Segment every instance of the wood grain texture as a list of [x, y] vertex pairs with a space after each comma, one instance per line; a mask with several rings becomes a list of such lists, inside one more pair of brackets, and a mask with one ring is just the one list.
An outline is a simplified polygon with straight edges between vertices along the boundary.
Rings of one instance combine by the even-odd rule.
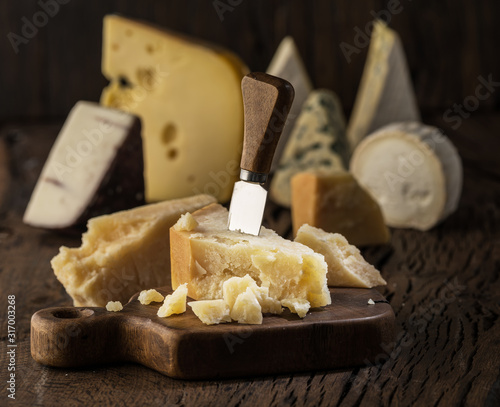
[[[140, 4], [133, 0], [84, 1], [72, 0], [60, 6], [58, 12], [25, 43], [19, 44], [17, 53], [8, 38], [9, 33], [22, 35], [25, 17], [29, 22], [41, 8], [37, 2], [0, 2], [0, 56], [1, 64], [0, 86], [5, 96], [0, 99], [0, 120], [20, 118], [64, 118], [77, 100], [97, 101], [106, 82], [100, 71], [102, 19], [105, 14], [114, 12], [152, 22], [171, 29], [222, 45], [240, 55], [252, 71], [265, 71], [280, 41], [287, 35], [293, 36], [315, 87], [331, 89], [339, 95], [347, 113], [352, 107], [368, 50], [365, 37], [372, 19], [378, 15], [390, 20], [389, 25], [400, 34], [407, 57], [420, 108], [424, 111], [448, 107], [475, 93], [479, 76], [494, 75], [497, 81], [500, 70], [500, 56], [496, 47], [496, 39], [500, 37], [500, 25], [496, 22], [500, 11], [500, 3], [494, 0], [476, 1], [472, 0], [412, 1], [361, 0], [354, 3], [350, 0], [304, 2], [299, 0], [252, 0], [234, 1], [232, 7], [227, 0], [214, 1], [188, 0], [181, 2], [169, 0], [153, 0]], [[500, 108], [500, 91], [479, 102], [478, 110], [490, 111]], [[352, 53], [344, 53], [340, 47], [344, 43], [356, 50]], [[222, 12], [215, 4], [230, 5]]]
[[[382, 352], [374, 364], [359, 368], [268, 376], [259, 378], [201, 381], [188, 381], [172, 379], [137, 364], [130, 363], [75, 369], [46, 367], [35, 362], [30, 355], [30, 317], [41, 308], [71, 306], [71, 300], [51, 271], [49, 261], [57, 252], [60, 245], [79, 246], [80, 236], [66, 236], [34, 229], [22, 224], [21, 219], [32, 189], [60, 125], [9, 125], [0, 129], [1, 139], [8, 160], [0, 160], [0, 185], [8, 185], [0, 201], [0, 299], [0, 337], [2, 349], [6, 349], [7, 331], [6, 317], [7, 295], [16, 294], [16, 404], [21, 405], [116, 405], [253, 406], [258, 405], [281, 406], [498, 406], [500, 399], [500, 357], [497, 350], [500, 336], [500, 168], [498, 163], [500, 116], [473, 115], [453, 130], [440, 113], [424, 118], [424, 122], [441, 127], [456, 145], [464, 161], [464, 188], [458, 211], [428, 233], [394, 228], [390, 245], [362, 250], [366, 259], [377, 266], [388, 283], [382, 292], [396, 313], [396, 338], [393, 349]], [[291, 236], [290, 213], [271, 203], [266, 210], [264, 223], [286, 236]], [[7, 353], [0, 352], [0, 381], [7, 380]]]
[[[118, 362], [132, 361], [151, 368], [170, 377], [184, 379], [209, 379], [260, 376], [351, 367], [375, 362], [375, 358], [384, 350], [380, 344], [391, 344], [394, 340], [394, 314], [391, 307], [376, 289], [360, 289], [339, 288], [330, 290], [333, 305], [311, 310], [303, 320], [286, 309], [282, 315], [265, 315], [262, 325], [248, 325], [235, 322], [207, 326], [198, 319], [189, 306], [185, 313], [165, 318], [156, 316], [161, 303], [142, 305], [137, 299], [137, 293], [120, 312], [109, 312], [104, 308], [53, 307], [37, 311], [31, 319], [31, 354], [36, 361], [49, 366], [74, 368], [84, 366], [107, 365]], [[165, 296], [173, 291], [167, 287], [157, 289]], [[369, 299], [375, 301], [373, 305], [368, 304]]]
[[276, 147], [278, 143], [294, 98], [294, 89], [288, 81], [260, 72], [256, 72], [246, 75], [242, 80], [242, 90], [244, 109], [244, 139], [241, 163], [241, 169], [261, 174], [268, 174], [271, 168]]

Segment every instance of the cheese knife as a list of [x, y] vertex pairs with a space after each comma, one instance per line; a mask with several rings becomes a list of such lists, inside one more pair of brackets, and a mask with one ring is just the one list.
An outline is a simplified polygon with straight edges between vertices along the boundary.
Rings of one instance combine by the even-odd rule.
[[229, 230], [255, 235], [259, 235], [267, 196], [267, 192], [263, 187], [267, 180], [276, 147], [285, 124], [287, 116], [294, 98], [294, 89], [288, 81], [265, 73], [255, 72], [247, 75], [242, 79], [242, 92], [244, 108], [244, 137], [242, 155], [240, 166], [240, 181], [235, 183], [229, 211], [228, 226]]

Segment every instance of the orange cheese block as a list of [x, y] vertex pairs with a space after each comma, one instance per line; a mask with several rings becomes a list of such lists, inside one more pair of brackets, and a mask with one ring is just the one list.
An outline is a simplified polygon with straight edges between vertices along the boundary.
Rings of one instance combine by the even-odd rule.
[[361, 187], [350, 173], [340, 171], [333, 173], [309, 172], [299, 173], [292, 178], [292, 217], [294, 236], [303, 224], [308, 224], [322, 229], [329, 232], [342, 234], [352, 245], [359, 246], [388, 243], [391, 234], [385, 224], [380, 207], [367, 191]]

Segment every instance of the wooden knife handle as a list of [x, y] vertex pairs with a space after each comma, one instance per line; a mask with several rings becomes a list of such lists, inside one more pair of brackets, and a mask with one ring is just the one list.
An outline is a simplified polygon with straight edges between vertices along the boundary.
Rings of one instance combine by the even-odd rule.
[[244, 107], [244, 139], [241, 163], [240, 167], [245, 170], [257, 173], [268, 174], [270, 170], [275, 150], [284, 126], [294, 98], [294, 89], [288, 81], [264, 73], [256, 72], [246, 75], [242, 80], [242, 91]]

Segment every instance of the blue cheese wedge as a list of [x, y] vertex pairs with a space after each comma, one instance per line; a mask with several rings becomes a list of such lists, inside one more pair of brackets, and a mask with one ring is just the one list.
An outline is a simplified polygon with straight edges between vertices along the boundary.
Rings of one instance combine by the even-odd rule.
[[270, 196], [272, 200], [286, 207], [291, 207], [291, 177], [300, 172], [315, 170], [320, 170], [325, 173], [346, 169], [348, 165], [349, 148], [347, 143], [345, 131], [345, 121], [341, 104], [337, 96], [329, 90], [317, 90], [312, 92], [304, 105], [291, 136], [279, 163], [279, 166], [273, 177], [270, 188]]
[[347, 135], [352, 151], [365, 136], [387, 124], [400, 121], [420, 121], [420, 116], [403, 47], [400, 39], [396, 32], [389, 28], [383, 21], [378, 20], [374, 23], [374, 27], [367, 59], [347, 130]]

